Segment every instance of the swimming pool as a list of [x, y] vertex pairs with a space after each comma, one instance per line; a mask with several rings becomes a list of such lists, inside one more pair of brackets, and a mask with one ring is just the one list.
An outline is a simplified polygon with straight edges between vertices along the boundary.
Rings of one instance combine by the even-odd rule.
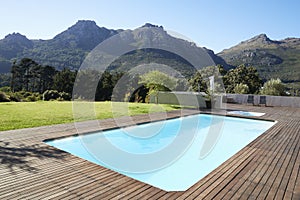
[[126, 128], [114, 129], [96, 133], [82, 135], [47, 141], [45, 143], [102, 166], [108, 168], [135, 179], [167, 191], [185, 191], [244, 147], [276, 123], [277, 122], [259, 120], [245, 119], [203, 114], [143, 124]]

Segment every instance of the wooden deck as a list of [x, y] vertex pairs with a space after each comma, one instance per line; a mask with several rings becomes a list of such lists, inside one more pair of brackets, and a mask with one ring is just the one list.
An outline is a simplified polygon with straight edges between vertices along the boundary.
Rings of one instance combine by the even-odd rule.
[[[226, 108], [233, 109], [262, 112], [268, 113], [260, 118], [277, 120], [278, 123], [240, 151], [200, 181], [184, 192], [167, 192], [130, 178], [48, 146], [42, 140], [75, 134], [76, 130], [73, 124], [69, 124], [10, 131], [0, 132], [0, 199], [133, 199], [234, 199], [300, 199], [300, 109], [283, 107], [265, 107], [238, 105], [231, 104]], [[115, 127], [114, 121], [110, 119], [101, 121], [101, 125], [103, 129]], [[80, 123], [87, 132], [94, 131], [93, 127], [89, 126], [89, 122]], [[150, 121], [148, 116], [140, 116], [134, 118], [136, 122]], [[168, 113], [169, 117], [180, 116], [180, 111]]]

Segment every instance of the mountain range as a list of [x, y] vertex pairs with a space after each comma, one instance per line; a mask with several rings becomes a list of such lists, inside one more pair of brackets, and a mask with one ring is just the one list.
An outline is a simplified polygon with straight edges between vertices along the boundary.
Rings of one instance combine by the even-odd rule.
[[255, 66], [258, 70], [260, 74], [263, 78], [267, 80], [271, 78], [279, 78], [287, 83], [292, 82], [300, 82], [300, 38], [288, 38], [281, 40], [277, 41], [269, 39], [266, 34], [261, 34], [248, 40], [242, 42], [237, 45], [223, 51], [217, 54], [218, 56], [223, 58], [228, 65], [235, 66], [242, 64]]
[[[79, 20], [76, 24], [49, 40], [30, 40], [25, 36], [18, 33], [14, 33], [7, 35], [4, 39], [0, 40], [0, 73], [5, 73], [10, 71], [11, 65], [14, 60], [19, 60], [25, 57], [30, 58], [41, 64], [53, 66], [60, 70], [64, 68], [78, 69], [88, 53], [100, 43], [110, 37], [124, 31], [125, 30], [114, 30], [103, 27], [99, 27], [94, 21], [84, 20]], [[230, 69], [242, 64], [249, 66], [255, 66], [264, 80], [272, 78], [279, 78], [287, 83], [300, 83], [300, 38], [288, 38], [278, 41], [272, 40], [264, 34], [262, 34], [242, 42], [237, 45], [216, 54], [211, 49], [203, 48], [211, 57], [216, 64], [222, 64], [226, 69]], [[160, 61], [165, 64], [172, 63], [183, 68], [188, 68], [189, 64], [175, 55], [167, 52], [161, 52], [153, 50], [138, 53], [139, 57], [145, 57]], [[160, 40], [173, 38], [160, 26], [160, 27], [147, 23], [143, 27], [154, 27], [162, 32], [155, 35], [152, 34], [151, 39], [155, 40], [160, 36]], [[132, 54], [122, 56], [124, 57], [115, 63], [114, 68], [122, 66], [125, 70], [129, 66], [128, 62], [133, 60]], [[195, 44], [185, 41], [185, 45], [195, 48]], [[137, 61], [133, 64], [140, 64]], [[125, 67], [123, 63], [128, 63]]]

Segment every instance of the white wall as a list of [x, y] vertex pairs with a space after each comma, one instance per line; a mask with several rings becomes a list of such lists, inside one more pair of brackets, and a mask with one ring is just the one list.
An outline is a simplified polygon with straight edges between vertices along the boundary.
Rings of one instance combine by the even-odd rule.
[[186, 106], [205, 107], [206, 107], [205, 100], [205, 99], [202, 94], [198, 93], [188, 92], [158, 92], [158, 94], [156, 95], [150, 95], [150, 103], [170, 104], [177, 105]]
[[[261, 95], [253, 95], [254, 97], [254, 104], [257, 105], [258, 105], [260, 96], [266, 96], [266, 100], [267, 106], [289, 107], [295, 107], [300, 108], [300, 97], [281, 96], [277, 96]], [[227, 94], [225, 95], [229, 98], [233, 98], [236, 103], [243, 104], [247, 104], [247, 100], [248, 96], [247, 94]]]
[[[206, 107], [205, 102], [204, 94], [197, 93], [191, 92], [158, 92], [157, 96], [151, 95], [150, 98], [150, 102], [153, 103], [169, 104], [180, 105], [200, 107]], [[300, 108], [300, 97], [280, 96], [258, 95], [253, 95], [254, 97], [254, 105], [258, 105], [259, 103], [260, 96], [266, 96], [266, 105], [268, 106], [287, 107], [291, 107]], [[247, 104], [248, 94], [225, 94], [224, 96], [228, 98], [232, 98], [236, 103], [243, 104]], [[222, 96], [218, 96], [216, 104], [215, 107], [219, 108], [223, 107], [221, 101], [220, 103], [221, 97]]]

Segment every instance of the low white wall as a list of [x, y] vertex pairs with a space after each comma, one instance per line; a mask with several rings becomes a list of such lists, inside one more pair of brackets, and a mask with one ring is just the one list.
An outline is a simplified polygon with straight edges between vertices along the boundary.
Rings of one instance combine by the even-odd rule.
[[[206, 94], [205, 93], [189, 92], [159, 92], [155, 95], [150, 95], [150, 103], [168, 104], [186, 106], [193, 106], [199, 108], [206, 108], [205, 96]], [[218, 109], [226, 107], [222, 101], [223, 95], [215, 95], [214, 98], [214, 103], [213, 108], [217, 108]]]
[[[258, 105], [260, 96], [266, 96], [266, 102], [267, 106], [289, 107], [291, 107], [300, 108], [300, 97], [282, 96], [278, 96], [260, 95], [253, 95], [254, 97], [254, 105]], [[247, 104], [247, 100], [248, 96], [247, 94], [226, 94], [227, 98], [232, 98], [236, 103], [243, 104]]]
[[[191, 92], [157, 92], [159, 94], [150, 96], [150, 103], [155, 103], [168, 104], [188, 106], [202, 107], [206, 107], [205, 101], [204, 94]], [[260, 96], [266, 96], [266, 105], [268, 106], [287, 107], [291, 107], [300, 108], [300, 97], [281, 96], [259, 95], [254, 95], [254, 105], [259, 105]], [[242, 104], [247, 104], [247, 99], [250, 94], [226, 94], [222, 95], [216, 96], [216, 102], [215, 107], [222, 108], [223, 106], [221, 102], [222, 97], [226, 96], [228, 98], [232, 99], [235, 103]]]
[[189, 106], [202, 107], [206, 107], [205, 99], [203, 95], [199, 93], [187, 92], [158, 92], [158, 94], [156, 95], [150, 95], [150, 103], [170, 104], [176, 105]]

